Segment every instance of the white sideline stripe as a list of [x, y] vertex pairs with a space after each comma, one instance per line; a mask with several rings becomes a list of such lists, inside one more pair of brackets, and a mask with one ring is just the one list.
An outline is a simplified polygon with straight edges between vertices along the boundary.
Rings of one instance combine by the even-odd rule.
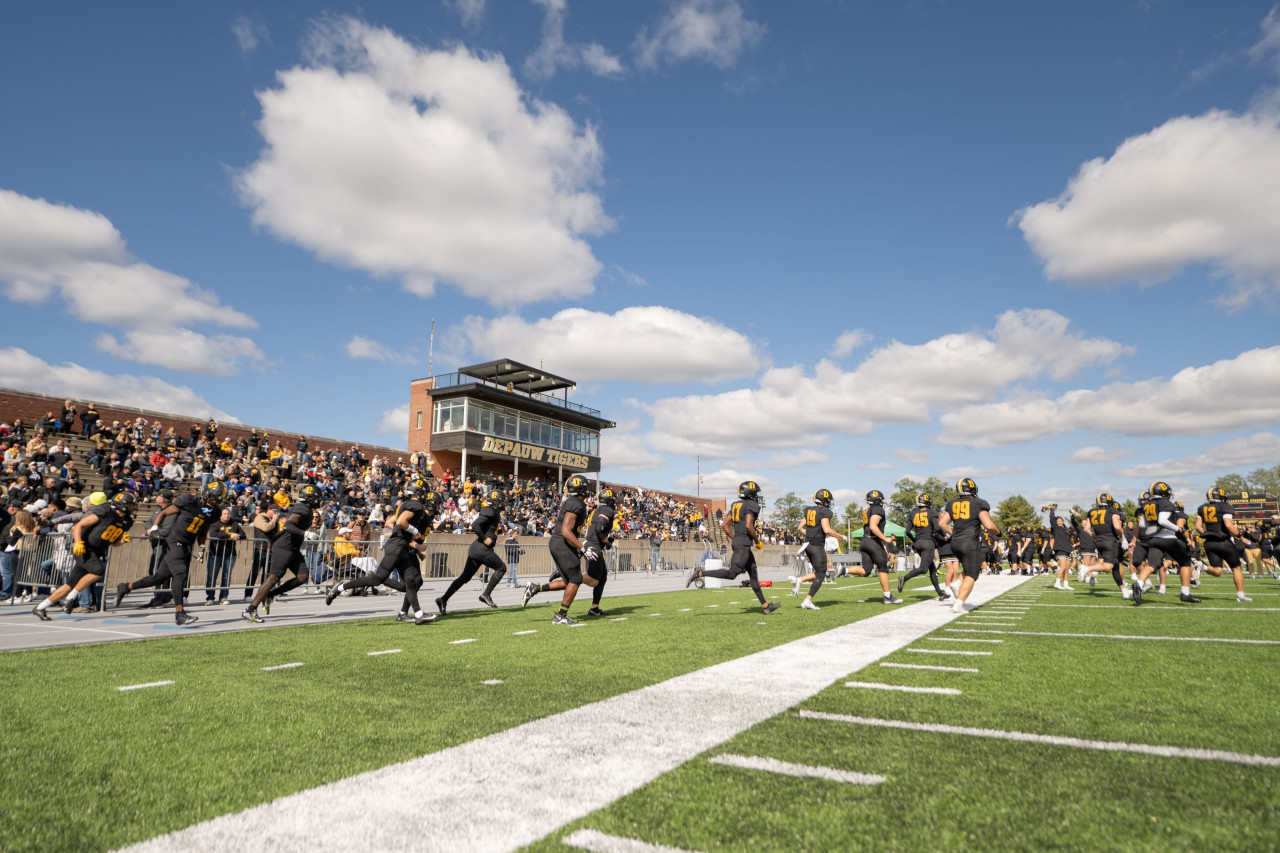
[[859, 785], [874, 785], [884, 783], [885, 777], [877, 775], [860, 773], [819, 766], [813, 766], [790, 763], [767, 757], [722, 754], [709, 758], [711, 763], [735, 768], [768, 772], [800, 778], [813, 778]]
[[467, 638], [453, 641], [450, 641], [450, 644], [454, 645], [470, 643], [477, 640], [474, 638]]
[[514, 631], [513, 636], [519, 636], [532, 634], [537, 633], [537, 629], [527, 630], [515, 632]]
[[706, 606], [709, 608], [716, 608], [720, 606], [717, 604], [711, 604]]
[[[975, 639], [961, 638], [939, 637], [930, 638], [930, 642], [957, 642], [980, 643], [989, 643], [994, 644], [1003, 643], [1003, 640], [995, 639]], [[976, 629], [971, 629], [977, 632], [981, 632]], [[958, 630], [956, 629], [946, 629], [949, 630]]]
[[739, 601], [732, 601], [728, 603], [731, 605], [736, 605], [740, 603]]
[[950, 695], [956, 696], [961, 695], [961, 691], [953, 688], [906, 686], [871, 682], [855, 682], [845, 682], [846, 687], [853, 688], [875, 689], [898, 692]]
[[172, 685], [176, 682], [172, 680], [164, 680], [155, 682], [116, 687], [116, 689], [121, 692], [147, 688]]
[[693, 609], [691, 608], [683, 608], [678, 612], [689, 612]]
[[878, 664], [882, 667], [951, 672], [977, 673], [980, 671], [976, 668], [960, 667], [953, 667], [937, 665], [922, 665], [901, 663], [885, 662]]
[[391, 654], [400, 653], [403, 651], [400, 649], [394, 649], [390, 650], [378, 651], [368, 653], [368, 656], [375, 656]]
[[1213, 749], [1203, 749], [1091, 740], [1067, 737], [969, 727], [868, 718], [801, 710], [799, 716], [808, 718], [943, 734], [952, 734], [1107, 751], [1126, 752], [1158, 756], [1220, 761], [1255, 766], [1280, 767], [1280, 757], [1247, 754]]
[[504, 681], [499, 679], [491, 679], [480, 682], [481, 684], [489, 686], [493, 686], [500, 685], [504, 683]]
[[660, 613], [651, 613], [653, 614], [648, 614], [652, 617], [657, 617], [663, 615]]
[[616, 622], [627, 621], [627, 617], [617, 617], [619, 618], [615, 618], [611, 619], [612, 622]]
[[[1190, 605], [1186, 606], [1177, 606], [1176, 599], [1172, 599], [1166, 607], [1170, 609], [1176, 609], [1180, 612], [1207, 612], [1212, 611], [1223, 612], [1246, 613], [1280, 612], [1280, 608], [1221, 607], [1206, 607]], [[1086, 604], [1036, 604], [1037, 607], [1047, 607], [1103, 609], [1113, 609], [1130, 608], [1134, 606], [1126, 600], [1125, 604], [1106, 605]], [[1150, 611], [1166, 609], [1158, 606], [1153, 608], [1138, 607], [1133, 609]], [[1149, 601], [1146, 597], [1148, 593], [1143, 596], [1145, 601]]]
[[[1258, 645], [1280, 645], [1280, 640], [1189, 637], [1150, 636], [1142, 635], [1118, 635], [1083, 633], [1033, 632], [1025, 631], [968, 629], [946, 628], [947, 631], [974, 633], [993, 633], [1030, 636], [1101, 639], [1168, 641]], [[995, 640], [981, 641], [976, 640], [973, 642], [1000, 642]], [[933, 638], [933, 640], [944, 640], [952, 638]]]
[[959, 650], [938, 650], [930, 649], [910, 648], [906, 650], [911, 653], [930, 654], [948, 655], [969, 656], [992, 656], [992, 652], [971, 651]]
[[588, 829], [581, 829], [561, 840], [563, 844], [593, 853], [698, 853], [698, 851], [689, 851], [679, 848], [653, 844], [632, 839], [609, 835]]
[[272, 671], [293, 668], [304, 666], [304, 662], [293, 662], [280, 665], [261, 667], [262, 671]]
[[[831, 685], [953, 621], [956, 614], [926, 602], [893, 610], [489, 735], [463, 744], [293, 794], [140, 843], [129, 849], [140, 851], [222, 851], [240, 849], [282, 850], [318, 853], [358, 850], [402, 850], [416, 846], [449, 851], [511, 851], [527, 846], [600, 809], [753, 726], [790, 709]], [[974, 590], [975, 603], [984, 603], [1026, 579], [985, 578]], [[590, 760], [583, 760], [583, 740], [563, 737], [565, 731], [590, 732]], [[699, 726], [653, 725], [654, 720], [695, 718]], [[555, 785], [548, 784], [548, 768], [555, 768]], [[727, 707], [736, 709], [734, 714], [715, 713]]]

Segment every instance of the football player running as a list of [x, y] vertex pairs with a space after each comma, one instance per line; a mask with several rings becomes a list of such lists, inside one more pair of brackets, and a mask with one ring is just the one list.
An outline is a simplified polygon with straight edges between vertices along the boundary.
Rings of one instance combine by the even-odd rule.
[[[585, 580], [594, 580], [592, 607], [587, 611], [587, 616], [604, 616], [603, 611], [599, 607], [608, 576], [608, 570], [604, 554], [612, 546], [612, 535], [617, 503], [616, 495], [613, 490], [605, 488], [599, 494], [599, 504], [587, 513], [585, 528], [585, 543], [581, 555], [587, 559], [587, 570]], [[527, 605], [540, 592], [567, 590], [570, 582], [560, 568], [558, 560], [556, 572], [547, 583], [530, 582], [526, 585], [521, 606]], [[576, 594], [576, 587], [573, 595], [562, 597], [562, 602], [568, 622], [555, 624], [576, 624], [576, 620], [567, 617], [567, 609]], [[577, 507], [570, 508], [576, 522]]]
[[745, 481], [739, 485], [738, 500], [731, 504], [722, 521], [721, 526], [726, 535], [732, 538], [732, 553], [730, 567], [722, 569], [705, 570], [697, 568], [692, 569], [686, 579], [686, 587], [691, 586], [699, 577], [713, 577], [731, 580], [747, 572], [750, 587], [760, 603], [766, 616], [774, 612], [781, 606], [775, 602], [767, 602], [759, 584], [757, 566], [753, 550], [764, 548], [756, 524], [764, 499], [761, 495], [759, 485], [754, 481]]
[[[266, 576], [241, 617], [255, 624], [264, 621], [258, 611], [260, 604], [263, 612], [269, 614], [274, 599], [306, 583], [310, 575], [302, 552], [306, 531], [311, 527], [315, 510], [322, 502], [321, 492], [313, 484], [306, 484], [299, 490], [300, 500], [293, 503], [277, 523], [270, 546]], [[281, 579], [290, 571], [295, 576], [281, 584]]]
[[[1155, 568], [1162, 568], [1166, 559], [1178, 566], [1181, 584], [1180, 600], [1185, 603], [1200, 603], [1200, 599], [1191, 594], [1191, 559], [1185, 524], [1186, 517], [1177, 520], [1178, 511], [1172, 500], [1172, 488], [1164, 481], [1156, 481], [1149, 490], [1151, 499], [1141, 507], [1146, 529], [1151, 533], [1147, 548], [1147, 564], [1138, 573], [1138, 579], [1132, 584], [1134, 605], [1141, 605], [1142, 586]], [[1210, 574], [1221, 576], [1222, 568], [1209, 568]]]
[[978, 496], [978, 487], [975, 481], [969, 478], [962, 478], [956, 485], [958, 497], [947, 504], [938, 518], [938, 525], [951, 539], [951, 546], [959, 561], [963, 576], [951, 610], [959, 615], [967, 611], [965, 603], [971, 592], [981, 569], [983, 547], [979, 531], [984, 529], [999, 537], [1001, 533], [990, 518], [990, 505]]
[[826, 550], [827, 538], [832, 537], [847, 541], [845, 536], [834, 530], [831, 525], [832, 512], [830, 508], [834, 496], [828, 489], [818, 489], [814, 495], [814, 505], [804, 509], [798, 531], [805, 540], [804, 551], [812, 570], [803, 576], [795, 578], [792, 597], [798, 597], [800, 585], [811, 582], [808, 593], [801, 605], [801, 609], [818, 610], [812, 599], [825, 580], [828, 562]]
[[482, 565], [490, 568], [490, 578], [484, 591], [479, 597], [480, 602], [489, 607], [497, 607], [491, 594], [507, 571], [506, 563], [495, 552], [494, 547], [502, 521], [501, 517], [503, 496], [501, 491], [495, 489], [488, 492], [482, 507], [470, 526], [477, 539], [469, 546], [467, 559], [459, 576], [455, 578], [442, 596], [434, 600], [440, 615], [445, 615], [449, 599], [464, 585], [472, 579]]
[[1234, 520], [1233, 507], [1226, 500], [1225, 490], [1221, 488], [1210, 488], [1206, 494], [1206, 501], [1196, 511], [1195, 529], [1204, 540], [1204, 547], [1211, 575], [1216, 568], [1218, 576], [1222, 574], [1224, 563], [1230, 567], [1237, 593], [1236, 597], [1238, 602], [1248, 602], [1252, 600], [1245, 595], [1241, 558], [1231, 540], [1240, 534]]
[[71, 614], [80, 592], [98, 582], [105, 573], [108, 549], [131, 541], [128, 532], [134, 522], [135, 495], [123, 491], [108, 502], [93, 508], [74, 524], [71, 531], [74, 565], [66, 583], [62, 584], [32, 610], [33, 614], [43, 621], [51, 621], [46, 611], [60, 602], [66, 595], [66, 612]]
[[904, 601], [897, 597], [890, 591], [887, 546], [892, 544], [893, 538], [884, 530], [887, 519], [884, 507], [884, 494], [878, 490], [872, 490], [866, 493], [868, 508], [863, 511], [863, 533], [860, 544], [860, 555], [863, 568], [869, 573], [873, 570], [877, 572], [885, 604], [900, 604]]
[[926, 493], [919, 493], [916, 499], [916, 507], [911, 516], [906, 536], [919, 557], [919, 565], [898, 581], [898, 594], [902, 593], [906, 583], [915, 577], [927, 573], [940, 602], [952, 597], [940, 587], [935, 560], [937, 549], [937, 539], [942, 537], [937, 528], [937, 514], [932, 508], [932, 498]]
[[1131, 591], [1125, 583], [1121, 568], [1121, 554], [1129, 548], [1124, 532], [1122, 516], [1119, 511], [1119, 505], [1110, 493], [1101, 493], [1096, 497], [1095, 505], [1081, 523], [1082, 530], [1086, 531], [1094, 542], [1097, 553], [1096, 561], [1089, 567], [1089, 579], [1091, 583], [1094, 574], [1101, 572], [1110, 572], [1124, 599], [1131, 598]]

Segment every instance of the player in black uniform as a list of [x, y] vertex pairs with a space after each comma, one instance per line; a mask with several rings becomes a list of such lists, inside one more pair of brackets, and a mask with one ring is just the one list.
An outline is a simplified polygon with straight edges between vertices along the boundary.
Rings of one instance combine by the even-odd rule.
[[805, 542], [804, 551], [812, 570], [803, 576], [796, 577], [793, 588], [793, 597], [798, 597], [800, 586], [804, 583], [812, 582], [809, 591], [801, 606], [803, 610], [819, 610], [813, 602], [813, 597], [820, 588], [826, 576], [828, 562], [825, 543], [830, 536], [843, 540], [847, 538], [833, 529], [830, 522], [833, 516], [830, 507], [834, 496], [828, 489], [818, 489], [814, 495], [814, 505], [804, 509], [798, 529]]
[[938, 527], [951, 537], [951, 546], [960, 563], [963, 576], [952, 610], [957, 614], [966, 612], [965, 602], [969, 596], [981, 570], [982, 546], [979, 531], [985, 528], [997, 536], [1001, 534], [990, 518], [990, 505], [977, 496], [978, 490], [977, 484], [971, 478], [962, 478], [956, 485], [958, 497], [946, 505], [938, 519]]
[[916, 500], [916, 508], [912, 513], [906, 535], [919, 559], [918, 566], [898, 581], [898, 592], [902, 593], [906, 583], [915, 577], [927, 572], [940, 602], [952, 597], [940, 587], [935, 560], [937, 548], [937, 539], [940, 535], [937, 529], [937, 513], [932, 509], [930, 496], [926, 493], [919, 493]]
[[[616, 514], [616, 494], [610, 489], [605, 488], [599, 495], [599, 504], [587, 512], [584, 535], [571, 530], [575, 538], [584, 536], [582, 555], [587, 561], [586, 581], [594, 580], [592, 606], [586, 615], [593, 616], [604, 616], [599, 606], [608, 575], [604, 554], [611, 547], [614, 521]], [[567, 590], [570, 582], [560, 567], [561, 559], [566, 563], [570, 562], [570, 551], [562, 551], [556, 561], [557, 565], [553, 576], [545, 583], [530, 582], [526, 584], [522, 601], [523, 607], [540, 592]], [[577, 520], [577, 505], [569, 506], [568, 512]], [[574, 596], [567, 596], [568, 602], [562, 601], [566, 608], [572, 601]], [[584, 480], [587, 484], [586, 494], [590, 494], [590, 483]], [[556, 624], [575, 624], [570, 617], [569, 622]], [[566, 549], [570, 547], [566, 538]], [[566, 512], [562, 506], [562, 516]]]
[[503, 495], [501, 491], [495, 489], [488, 492], [477, 516], [469, 526], [476, 537], [468, 551], [468, 556], [461, 573], [455, 578], [442, 596], [434, 600], [440, 615], [446, 615], [449, 599], [464, 585], [471, 580], [482, 566], [490, 567], [490, 578], [484, 591], [479, 597], [480, 602], [489, 607], [497, 607], [491, 595], [506, 572], [507, 566], [494, 550], [501, 521]]
[[[567, 614], [580, 586], [584, 583], [593, 588], [600, 584], [599, 573], [583, 575], [580, 561], [585, 554], [584, 531], [587, 526], [588, 512], [585, 500], [595, 490], [590, 480], [575, 474], [565, 482], [566, 497], [562, 502], [554, 531], [549, 541], [549, 550], [554, 562], [556, 574], [553, 580], [544, 585], [528, 584], [522, 599], [522, 607], [539, 591], [563, 590], [561, 605], [553, 617], [553, 624], [573, 626], [580, 623]], [[599, 562], [603, 564], [603, 549], [599, 553]]]
[[1046, 538], [1046, 544], [1051, 546], [1052, 552], [1051, 560], [1055, 566], [1055, 577], [1054, 588], [1061, 590], [1072, 590], [1068, 583], [1072, 548], [1070, 538], [1070, 533], [1065, 520], [1056, 515], [1057, 504], [1049, 504], [1041, 509], [1049, 512], [1050, 533]]
[[123, 491], [108, 502], [93, 508], [76, 523], [71, 530], [74, 565], [67, 582], [61, 585], [33, 609], [32, 613], [45, 622], [51, 620], [45, 611], [66, 598], [68, 614], [74, 608], [80, 592], [96, 583], [105, 573], [108, 548], [130, 542], [128, 531], [134, 523], [133, 513], [136, 503], [135, 495]]
[[[1200, 603], [1200, 599], [1191, 594], [1191, 558], [1184, 520], [1181, 525], [1175, 518], [1177, 510], [1172, 500], [1172, 488], [1164, 481], [1156, 481], [1149, 490], [1152, 499], [1141, 507], [1144, 523], [1151, 536], [1147, 545], [1147, 564], [1138, 573], [1138, 579], [1132, 583], [1134, 605], [1141, 605], [1142, 585], [1154, 569], [1162, 567], [1167, 558], [1178, 567], [1181, 581], [1180, 600], [1185, 603]], [[1222, 571], [1219, 567], [1215, 574], [1221, 575]]]
[[[396, 618], [397, 622], [414, 622], [417, 626], [435, 621], [437, 614], [424, 614], [419, 602], [418, 593], [423, 583], [420, 567], [421, 558], [427, 547], [423, 537], [428, 533], [439, 506], [436, 493], [428, 491], [426, 481], [419, 477], [413, 477], [404, 488], [402, 498], [395, 511], [387, 517], [386, 529], [388, 533], [383, 552], [383, 556], [375, 571], [334, 585], [326, 595], [325, 603], [327, 607], [345, 590], [383, 585], [404, 593], [400, 612]], [[400, 580], [390, 577], [393, 572], [398, 572]]]
[[198, 618], [184, 612], [184, 593], [189, 571], [192, 545], [205, 543], [208, 529], [220, 516], [220, 506], [227, 493], [222, 481], [212, 480], [201, 489], [199, 497], [186, 493], [176, 496], [171, 504], [157, 514], [149, 533], [157, 529], [162, 519], [170, 515], [177, 516], [167, 535], [165, 557], [154, 573], [132, 583], [117, 584], [115, 605], [118, 609], [128, 592], [141, 588], [156, 587], [168, 579], [174, 603], [176, 623], [180, 625], [194, 623]]
[[1195, 527], [1197, 531], [1204, 540], [1204, 546], [1211, 573], [1217, 568], [1217, 576], [1222, 574], [1224, 564], [1230, 567], [1237, 592], [1237, 600], [1243, 602], [1252, 601], [1244, 592], [1242, 564], [1239, 553], [1230, 540], [1240, 534], [1234, 520], [1234, 509], [1226, 500], [1225, 489], [1215, 487], [1208, 490], [1205, 503], [1197, 509]]
[[[294, 503], [277, 523], [271, 542], [265, 578], [250, 603], [242, 614], [242, 618], [255, 623], [263, 621], [258, 609], [260, 604], [267, 615], [275, 598], [307, 583], [309, 574], [302, 551], [306, 532], [311, 526], [315, 509], [322, 503], [321, 493], [314, 485], [306, 484], [299, 491], [300, 500]], [[287, 572], [292, 572], [295, 576], [288, 581], [280, 582]]]
[[1077, 547], [1077, 559], [1078, 581], [1093, 586], [1096, 581], [1093, 566], [1097, 558], [1097, 550], [1096, 543], [1086, 528], [1088, 512], [1078, 518], [1073, 511], [1071, 518], [1071, 525], [1072, 535]]
[[860, 544], [860, 553], [862, 566], [869, 575], [873, 571], [877, 572], [883, 595], [883, 601], [887, 604], [900, 604], [904, 602], [890, 591], [887, 546], [892, 543], [892, 537], [885, 531], [886, 515], [884, 507], [884, 494], [878, 490], [872, 490], [866, 493], [868, 508], [863, 511], [863, 533]]
[[730, 505], [721, 523], [722, 530], [732, 538], [732, 554], [729, 568], [706, 570], [694, 568], [686, 578], [686, 588], [700, 577], [714, 577], [731, 580], [745, 572], [748, 576], [750, 586], [761, 605], [766, 616], [779, 609], [780, 604], [767, 602], [759, 584], [756, 560], [752, 549], [759, 549], [763, 547], [756, 525], [764, 500], [760, 493], [760, 486], [754, 481], [745, 481], [740, 484], [738, 493], [739, 499]]
[[1097, 496], [1094, 507], [1082, 522], [1081, 527], [1090, 537], [1095, 546], [1097, 555], [1096, 561], [1089, 567], [1091, 586], [1094, 573], [1110, 571], [1124, 599], [1129, 599], [1131, 594], [1121, 571], [1121, 555], [1128, 547], [1124, 533], [1123, 518], [1118, 509], [1119, 505], [1109, 493], [1102, 493]]

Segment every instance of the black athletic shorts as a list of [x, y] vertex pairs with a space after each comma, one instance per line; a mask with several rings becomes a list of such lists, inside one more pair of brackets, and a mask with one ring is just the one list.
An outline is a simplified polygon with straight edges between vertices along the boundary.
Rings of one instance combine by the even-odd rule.
[[938, 545], [937, 552], [937, 556], [940, 563], [956, 559], [952, 546], [951, 541], [948, 540]]
[[[568, 584], [582, 584], [581, 560], [576, 551], [569, 546], [562, 536], [554, 536], [550, 539], [549, 548], [552, 557], [557, 568]], [[476, 546], [472, 545], [473, 552]]]
[[1112, 539], [1097, 539], [1098, 548], [1097, 555], [1100, 561], [1114, 567], [1120, 565], [1120, 546], [1118, 540]]
[[820, 577], [824, 576], [828, 565], [828, 560], [824, 545], [809, 543], [805, 547], [805, 553], [811, 565], [813, 572]]
[[75, 564], [68, 578], [68, 584], [74, 589], [81, 579], [87, 576], [92, 575], [100, 577], [105, 574], [105, 566], [99, 555], [87, 549], [83, 556], [75, 557]]
[[889, 571], [887, 554], [881, 542], [869, 533], [862, 537], [860, 551], [864, 556], [861, 563], [869, 576], [871, 570], [867, 565], [868, 557], [877, 572], [885, 573]]
[[1191, 557], [1186, 545], [1180, 539], [1152, 539], [1149, 545], [1148, 562], [1157, 569], [1161, 567], [1165, 559], [1169, 559], [1180, 567], [1189, 567], [1191, 563]]
[[422, 586], [421, 565], [413, 549], [404, 545], [400, 545], [387, 548], [375, 571], [375, 575], [381, 580], [389, 578], [393, 572], [399, 572], [401, 579], [408, 585]]
[[588, 558], [586, 566], [586, 575], [594, 579], [599, 582], [603, 582], [607, 579], [608, 573], [608, 569], [603, 550], [597, 546], [593, 546], [599, 555], [594, 558]]
[[1136, 567], [1140, 566], [1147, 561], [1149, 546], [1150, 545], [1146, 542], [1140, 540], [1133, 545], [1133, 551], [1131, 557], [1133, 566]]
[[745, 572], [754, 572], [756, 568], [756, 561], [752, 546], [743, 547], [735, 546], [733, 549], [729, 569], [735, 578], [739, 575]]
[[283, 579], [287, 572], [292, 572], [299, 577], [307, 573], [305, 562], [301, 552], [290, 549], [274, 549], [270, 551], [267, 573]]
[[178, 543], [170, 542], [163, 560], [157, 573], [166, 577], [171, 577], [175, 575], [188, 575], [191, 557], [191, 545], [184, 543]]
[[1228, 540], [1206, 540], [1205, 545], [1206, 555], [1209, 565], [1215, 568], [1221, 568], [1224, 563], [1232, 569], [1239, 569], [1242, 563], [1236, 548]]
[[974, 539], [952, 540], [952, 548], [956, 556], [960, 561], [964, 576], [977, 580], [981, 572], [983, 557], [985, 549], [981, 542]]

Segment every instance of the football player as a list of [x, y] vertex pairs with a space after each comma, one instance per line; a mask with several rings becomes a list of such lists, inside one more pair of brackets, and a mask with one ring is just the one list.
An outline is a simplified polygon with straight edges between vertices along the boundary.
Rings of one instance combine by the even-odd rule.
[[1121, 554], [1130, 547], [1124, 535], [1123, 518], [1118, 509], [1119, 505], [1109, 493], [1100, 493], [1096, 499], [1095, 504], [1081, 524], [1082, 529], [1091, 537], [1097, 552], [1097, 559], [1089, 568], [1090, 574], [1088, 579], [1092, 586], [1092, 577], [1098, 572], [1110, 572], [1124, 599], [1129, 599], [1131, 594], [1121, 571]]
[[[1181, 584], [1180, 600], [1185, 603], [1200, 603], [1200, 599], [1191, 594], [1191, 558], [1185, 525], [1185, 515], [1181, 523], [1175, 519], [1177, 509], [1172, 500], [1172, 488], [1164, 481], [1156, 481], [1149, 490], [1151, 499], [1142, 506], [1143, 519], [1150, 536], [1147, 547], [1147, 564], [1138, 572], [1138, 579], [1132, 584], [1134, 605], [1141, 605], [1142, 585], [1155, 568], [1162, 568], [1166, 558], [1178, 567]], [[1211, 568], [1209, 573], [1221, 576], [1222, 568]]]
[[732, 538], [732, 551], [731, 562], [729, 568], [708, 570], [693, 568], [686, 579], [686, 588], [700, 577], [714, 577], [731, 580], [746, 572], [748, 576], [750, 586], [761, 605], [765, 616], [774, 613], [780, 605], [774, 602], [767, 602], [759, 584], [756, 560], [753, 551], [764, 547], [756, 525], [764, 500], [760, 493], [760, 486], [754, 481], [745, 481], [739, 485], [738, 500], [731, 504], [722, 521], [721, 526], [726, 535]]
[[967, 611], [965, 603], [971, 592], [981, 569], [982, 545], [979, 530], [986, 529], [998, 537], [1001, 533], [991, 519], [989, 503], [978, 497], [978, 486], [971, 478], [962, 478], [956, 485], [958, 497], [947, 504], [938, 518], [938, 527], [951, 538], [951, 546], [959, 561], [963, 576], [951, 610], [959, 615]]
[[878, 490], [872, 490], [866, 493], [868, 508], [863, 511], [863, 533], [860, 544], [860, 555], [863, 568], [869, 573], [873, 570], [877, 572], [883, 595], [883, 602], [887, 604], [900, 604], [904, 602], [890, 591], [887, 546], [892, 545], [893, 539], [884, 529], [887, 518], [884, 507], [884, 494]]
[[[263, 613], [268, 614], [275, 598], [307, 583], [309, 574], [302, 551], [306, 532], [312, 525], [315, 509], [322, 504], [322, 496], [318, 488], [310, 483], [299, 489], [299, 500], [291, 504], [278, 522], [270, 548], [265, 578], [241, 617], [255, 623], [264, 621], [258, 611], [260, 604]], [[288, 571], [295, 576], [287, 581], [280, 582]]]
[[[599, 494], [599, 504], [588, 512], [585, 527], [585, 542], [582, 553], [587, 562], [587, 578], [597, 581], [592, 589], [593, 601], [587, 616], [604, 616], [599, 606], [608, 577], [608, 571], [604, 554], [611, 547], [617, 500], [613, 490], [606, 488]], [[522, 601], [523, 607], [540, 592], [567, 590], [570, 582], [560, 568], [558, 559], [556, 573], [546, 584], [531, 582], [526, 585]], [[572, 624], [576, 621], [567, 616], [567, 608], [576, 594], [576, 589], [573, 595], [566, 594], [562, 599], [568, 621], [556, 624]], [[572, 510], [576, 516], [576, 506]]]
[[809, 591], [801, 606], [802, 609], [813, 610], [819, 609], [813, 602], [813, 597], [820, 588], [826, 576], [828, 561], [825, 548], [828, 537], [847, 541], [846, 537], [833, 529], [830, 522], [833, 516], [830, 508], [834, 496], [828, 489], [818, 489], [814, 495], [814, 505], [805, 509], [798, 529], [805, 542], [804, 550], [812, 570], [802, 577], [796, 577], [793, 588], [793, 597], [798, 597], [800, 586], [804, 583], [812, 582]]
[[937, 514], [933, 509], [930, 495], [921, 492], [916, 499], [916, 507], [910, 518], [910, 523], [906, 535], [919, 559], [918, 566], [898, 581], [898, 593], [901, 594], [906, 583], [915, 577], [927, 572], [940, 602], [952, 597], [940, 587], [935, 560], [937, 549], [937, 540], [940, 536], [937, 527]]
[[[420, 567], [421, 556], [426, 553], [425, 535], [429, 532], [439, 506], [436, 493], [428, 491], [426, 481], [419, 477], [412, 477], [404, 488], [402, 498], [394, 513], [387, 516], [385, 528], [388, 534], [381, 559], [375, 571], [334, 585], [326, 595], [325, 603], [327, 607], [345, 590], [383, 585], [404, 593], [400, 612], [396, 618], [397, 622], [414, 622], [417, 626], [435, 621], [437, 614], [424, 614], [419, 602], [418, 593], [423, 583]], [[391, 578], [392, 572], [398, 572], [400, 580]]]
[[124, 582], [117, 584], [115, 606], [119, 608], [125, 596], [133, 590], [157, 586], [169, 579], [175, 610], [175, 618], [178, 625], [194, 623], [198, 618], [184, 612], [184, 592], [189, 572], [192, 545], [205, 543], [209, 526], [219, 517], [221, 504], [228, 491], [222, 481], [212, 480], [201, 489], [199, 496], [188, 493], [180, 494], [154, 517], [149, 534], [158, 530], [161, 521], [171, 515], [176, 517], [166, 538], [166, 549], [164, 559], [154, 573], [131, 583]]
[[81, 592], [100, 580], [105, 573], [108, 549], [131, 541], [128, 531], [134, 523], [135, 495], [123, 491], [108, 502], [95, 507], [74, 524], [71, 531], [74, 566], [67, 580], [33, 609], [33, 614], [43, 621], [51, 621], [46, 609], [59, 603], [66, 596], [66, 612], [71, 613]]
[[455, 578], [442, 596], [435, 599], [435, 604], [441, 616], [446, 614], [449, 599], [478, 572], [481, 566], [487, 566], [490, 570], [490, 578], [484, 591], [479, 597], [480, 602], [489, 607], [498, 607], [492, 598], [492, 593], [508, 569], [506, 565], [493, 549], [502, 523], [502, 511], [503, 493], [496, 489], [487, 491], [481, 508], [470, 527], [476, 538], [469, 547], [467, 559], [459, 576]]
[[1232, 576], [1237, 592], [1237, 601], [1244, 602], [1252, 601], [1244, 593], [1242, 563], [1238, 552], [1230, 540], [1239, 534], [1234, 518], [1233, 507], [1226, 500], [1225, 489], [1215, 487], [1208, 490], [1205, 503], [1197, 509], [1195, 528], [1204, 541], [1204, 547], [1211, 573], [1216, 568], [1220, 576], [1224, 563], [1231, 568]]

